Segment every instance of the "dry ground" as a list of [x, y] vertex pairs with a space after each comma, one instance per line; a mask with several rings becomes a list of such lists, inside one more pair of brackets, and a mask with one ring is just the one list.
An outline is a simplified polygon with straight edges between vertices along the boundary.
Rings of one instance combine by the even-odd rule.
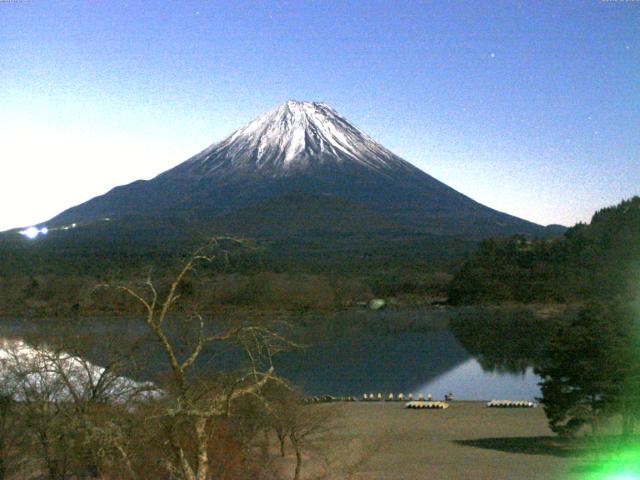
[[[309, 407], [340, 410], [340, 417], [330, 435], [314, 447], [303, 468], [303, 479], [322, 478], [371, 480], [404, 479], [474, 479], [545, 479], [578, 479], [576, 467], [581, 461], [550, 432], [542, 409], [489, 409], [479, 402], [454, 402], [448, 410], [407, 410], [402, 403], [356, 403]], [[291, 465], [281, 464], [282, 469], [288, 471]]]

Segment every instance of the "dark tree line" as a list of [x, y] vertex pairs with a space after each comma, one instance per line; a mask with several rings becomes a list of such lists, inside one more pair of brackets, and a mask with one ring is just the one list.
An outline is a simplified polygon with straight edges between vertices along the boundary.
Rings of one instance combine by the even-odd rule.
[[494, 304], [506, 302], [583, 302], [598, 298], [610, 298], [620, 295], [630, 297], [635, 294], [634, 281], [640, 269], [640, 197], [635, 197], [616, 206], [603, 209], [594, 214], [590, 224], [579, 224], [567, 230], [562, 237], [554, 239], [530, 240], [520, 236], [484, 240], [475, 255], [455, 275], [449, 286], [449, 299], [452, 304]]

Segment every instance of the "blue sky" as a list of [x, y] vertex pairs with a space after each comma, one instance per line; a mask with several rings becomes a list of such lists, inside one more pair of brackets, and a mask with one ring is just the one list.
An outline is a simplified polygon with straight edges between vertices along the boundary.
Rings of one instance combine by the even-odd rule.
[[178, 163], [287, 99], [324, 101], [391, 150], [442, 181], [488, 206], [543, 224], [587, 221], [595, 210], [640, 193], [640, 1], [432, 1], [292, 2], [196, 1], [27, 1], [0, 2], [0, 165], [0, 230], [40, 222], [75, 204], [139, 178], [149, 178]]

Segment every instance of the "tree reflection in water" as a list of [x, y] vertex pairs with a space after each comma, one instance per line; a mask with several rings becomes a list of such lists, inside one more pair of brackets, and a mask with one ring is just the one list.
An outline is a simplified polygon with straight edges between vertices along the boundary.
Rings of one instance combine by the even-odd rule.
[[539, 315], [532, 309], [513, 309], [478, 308], [465, 311], [450, 320], [450, 328], [456, 338], [479, 363], [485, 371], [503, 373], [524, 374], [527, 368], [537, 366], [543, 361], [545, 345], [560, 323], [565, 321], [570, 314], [566, 313], [544, 316]]

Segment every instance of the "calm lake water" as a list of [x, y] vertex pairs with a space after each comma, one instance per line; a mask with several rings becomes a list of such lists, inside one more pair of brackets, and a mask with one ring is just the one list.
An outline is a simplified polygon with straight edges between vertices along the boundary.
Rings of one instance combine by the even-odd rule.
[[483, 368], [480, 364], [456, 339], [452, 331], [433, 331], [435, 332], [403, 333], [382, 336], [376, 335], [344, 339], [334, 342], [325, 342], [311, 347], [304, 352], [288, 353], [277, 360], [276, 367], [280, 374], [300, 385], [309, 395], [327, 394], [342, 396], [354, 395], [360, 396], [364, 393], [417, 393], [432, 394], [434, 398], [442, 399], [446, 393], [453, 392], [458, 400], [516, 399], [533, 400], [539, 395], [538, 378], [530, 367], [521, 373], [501, 372]]
[[[532, 367], [525, 363], [516, 371], [489, 365], [478, 353], [474, 356], [464, 347], [452, 330], [441, 328], [413, 331], [340, 335], [337, 339], [312, 342], [305, 350], [281, 353], [275, 360], [276, 371], [303, 389], [309, 395], [360, 396], [364, 393], [395, 393], [432, 394], [434, 398], [441, 399], [447, 392], [453, 392], [458, 400], [512, 399], [533, 400], [541, 394]], [[36, 331], [42, 331], [44, 327], [14, 319], [0, 319], [0, 338], [18, 339]], [[135, 336], [145, 329], [139, 322], [125, 323], [119, 326], [121, 338]], [[91, 320], [86, 332], [96, 336], [102, 335], [106, 329], [100, 320]], [[145, 376], [152, 376], [162, 363], [149, 352]], [[216, 357], [221, 364], [234, 364], [234, 354]], [[97, 354], [91, 361], [99, 365], [101, 360]]]

